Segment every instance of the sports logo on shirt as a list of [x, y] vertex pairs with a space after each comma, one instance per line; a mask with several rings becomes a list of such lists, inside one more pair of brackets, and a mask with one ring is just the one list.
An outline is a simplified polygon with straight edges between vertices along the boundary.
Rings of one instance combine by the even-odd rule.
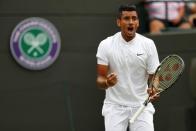
[[35, 70], [39, 70], [44, 69], [51, 65], [56, 59], [59, 54], [61, 43], [59, 34], [54, 26], [48, 21], [42, 18], [38, 18], [34, 17], [33, 18], [29, 18], [24, 20], [17, 25], [12, 33], [10, 44], [11, 52], [17, 62], [22, 66], [28, 69]]
[[137, 56], [139, 56], [143, 55], [143, 53], [137, 53]]

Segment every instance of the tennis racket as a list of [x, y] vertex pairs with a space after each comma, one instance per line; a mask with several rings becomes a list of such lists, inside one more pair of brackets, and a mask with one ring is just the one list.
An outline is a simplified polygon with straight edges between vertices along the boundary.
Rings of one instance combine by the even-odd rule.
[[[156, 95], [157, 95], [169, 88], [177, 81], [183, 72], [184, 68], [184, 63], [183, 59], [179, 56], [174, 54], [175, 55], [170, 55], [163, 59], [159, 66], [157, 68], [149, 86], [149, 87], [154, 88], [155, 88], [156, 92], [155, 96]], [[136, 112], [132, 117], [130, 120], [130, 123], [133, 123], [137, 117], [141, 114], [147, 105], [150, 101], [152, 97], [153, 96], [148, 96], [148, 97], [142, 105]]]

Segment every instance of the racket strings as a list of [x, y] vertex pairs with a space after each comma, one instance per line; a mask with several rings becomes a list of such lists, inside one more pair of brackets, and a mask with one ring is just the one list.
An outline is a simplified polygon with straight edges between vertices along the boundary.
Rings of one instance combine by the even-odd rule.
[[182, 73], [184, 65], [183, 66], [183, 61], [177, 57], [173, 57], [165, 61], [163, 62], [165, 63], [162, 63], [160, 68], [157, 72], [156, 77], [157, 75], [159, 79], [159, 83], [158, 87], [155, 88], [159, 89], [157, 90], [161, 92], [169, 87], [177, 80], [179, 75]]

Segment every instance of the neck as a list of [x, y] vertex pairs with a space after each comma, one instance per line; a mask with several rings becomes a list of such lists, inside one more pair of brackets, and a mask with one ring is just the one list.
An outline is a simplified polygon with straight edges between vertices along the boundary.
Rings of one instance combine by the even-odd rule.
[[134, 38], [136, 34], [132, 35], [133, 36], [128, 36], [122, 33], [121, 34], [123, 38], [126, 42], [130, 41]]

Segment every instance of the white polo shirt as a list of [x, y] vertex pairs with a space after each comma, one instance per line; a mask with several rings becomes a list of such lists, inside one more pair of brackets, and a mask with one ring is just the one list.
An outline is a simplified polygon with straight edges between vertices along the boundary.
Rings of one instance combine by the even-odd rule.
[[124, 40], [120, 32], [118, 32], [112, 36], [107, 38], [100, 43], [96, 55], [97, 59], [97, 63], [103, 65], [109, 65], [109, 73], [114, 72], [117, 74], [118, 81], [116, 85], [106, 90], [106, 96], [104, 102], [106, 103], [110, 103], [128, 106], [138, 106], [142, 104], [147, 97], [147, 89], [148, 87], [147, 82], [148, 78], [148, 74], [153, 74], [158, 66], [159, 64], [159, 60], [156, 48], [154, 42], [150, 39], [143, 36], [137, 33], [134, 39], [128, 42]]

